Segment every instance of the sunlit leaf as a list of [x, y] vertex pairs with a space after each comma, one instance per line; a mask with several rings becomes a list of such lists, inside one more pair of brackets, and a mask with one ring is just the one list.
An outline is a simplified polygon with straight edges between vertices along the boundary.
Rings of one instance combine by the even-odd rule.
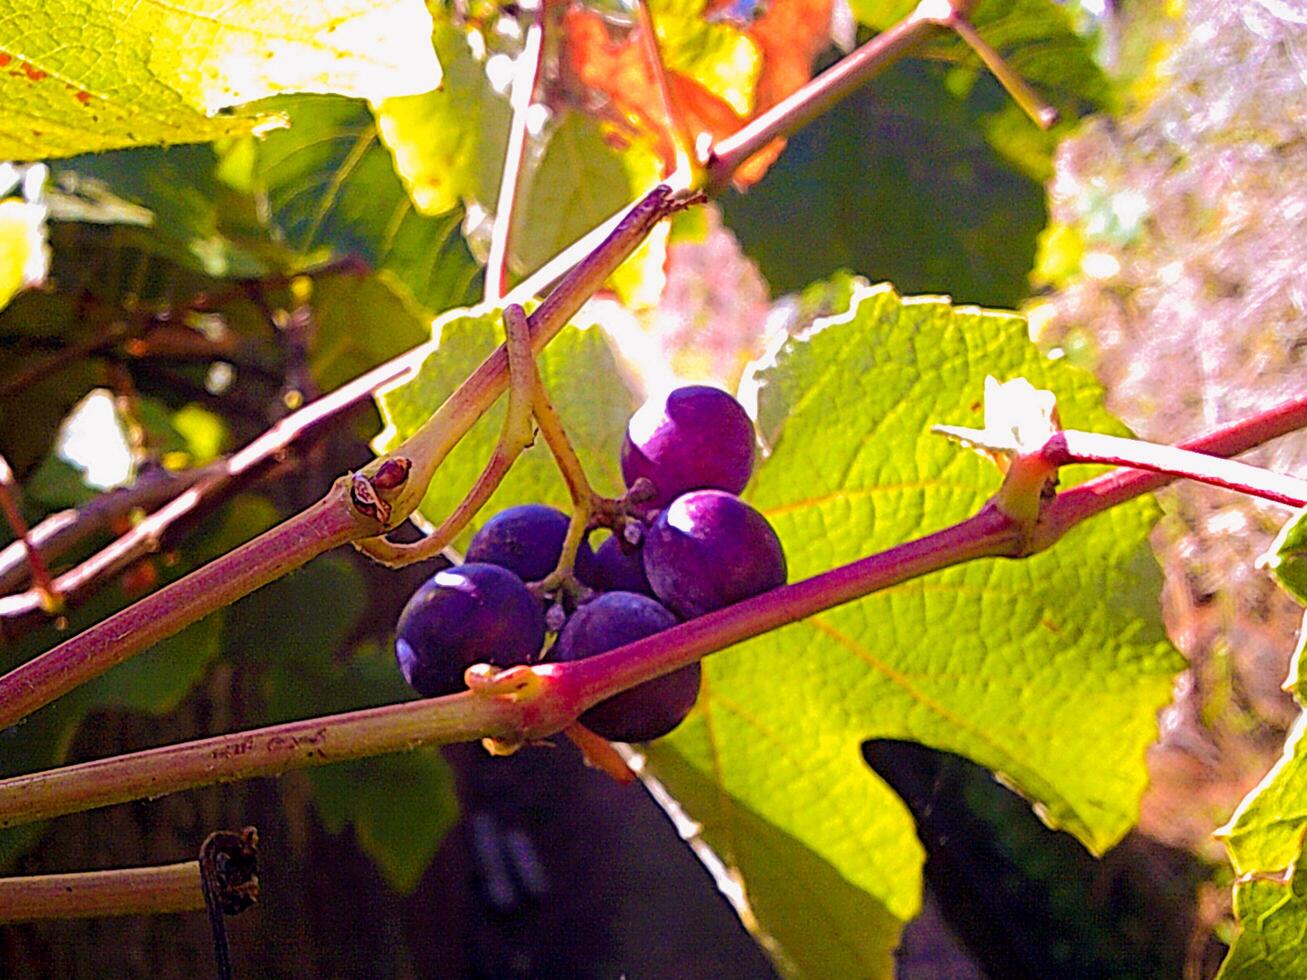
[[198, 0], [187, 5], [124, 3], [110, 0], [54, 5], [32, 0], [12, 0], [0, 24], [0, 159], [37, 159], [135, 145], [203, 141], [250, 131], [261, 119], [254, 114], [218, 115], [219, 110], [283, 92], [328, 92], [374, 98], [424, 91], [439, 83], [439, 65], [428, 43], [431, 19], [422, 0], [333, 0], [309, 5], [284, 1], [234, 5], [216, 0]]

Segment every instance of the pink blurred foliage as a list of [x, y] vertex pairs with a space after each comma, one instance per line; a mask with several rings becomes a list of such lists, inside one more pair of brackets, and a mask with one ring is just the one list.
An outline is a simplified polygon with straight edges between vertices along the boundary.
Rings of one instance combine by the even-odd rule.
[[[1302, 390], [1307, 362], [1307, 4], [1300, 0], [1189, 0], [1173, 45], [1160, 65], [1154, 98], [1122, 119], [1097, 121], [1061, 147], [1049, 196], [1053, 221], [1078, 230], [1088, 262], [1039, 304], [1043, 341], [1092, 350], [1093, 364], [1109, 390], [1109, 405], [1143, 438], [1171, 442], [1255, 412]], [[1303, 612], [1255, 564], [1289, 510], [1196, 484], [1181, 484], [1159, 495], [1166, 513], [1153, 541], [1167, 578], [1164, 605], [1171, 637], [1192, 662], [1162, 720], [1162, 737], [1149, 758], [1155, 780], [1140, 823], [1146, 834], [1222, 859], [1210, 835], [1276, 759], [1297, 708], [1281, 689]], [[1248, 460], [1284, 472], [1307, 474], [1307, 435], [1299, 433], [1247, 456]]]

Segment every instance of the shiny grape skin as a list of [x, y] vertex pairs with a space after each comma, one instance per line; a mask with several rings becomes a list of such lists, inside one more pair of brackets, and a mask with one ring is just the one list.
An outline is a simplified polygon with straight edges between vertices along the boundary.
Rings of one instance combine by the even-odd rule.
[[[538, 581], [548, 576], [556, 568], [569, 523], [569, 516], [554, 508], [539, 504], [526, 504], [505, 509], [494, 516], [473, 535], [466, 556], [466, 561], [493, 564], [513, 571], [525, 582]], [[576, 559], [575, 573], [584, 580], [590, 575], [593, 553], [588, 543], [582, 540]]]
[[536, 660], [545, 639], [544, 611], [517, 575], [497, 565], [472, 563], [440, 571], [416, 590], [403, 609], [396, 626], [395, 656], [405, 680], [420, 694], [428, 698], [464, 690], [463, 672], [475, 663], [488, 663], [503, 668]]
[[737, 494], [746, 486], [752, 472], [755, 453], [755, 432], [747, 412], [732, 396], [716, 388], [695, 385], [678, 388], [664, 396], [650, 399], [635, 413], [629, 423], [621, 454], [621, 468], [627, 488], [642, 476], [653, 482], [657, 495], [645, 505], [650, 510], [662, 508], [689, 489], [714, 488]]
[[[685, 719], [697, 699], [701, 680], [701, 665], [697, 662], [639, 685], [603, 701], [579, 716], [581, 723], [603, 737], [613, 741], [632, 742], [648, 741], [666, 735]], [[562, 662], [584, 659], [668, 629], [679, 622], [673, 614], [653, 599], [636, 593], [618, 591], [606, 593], [584, 605], [569, 619], [552, 651], [552, 659]]]
[[702, 490], [682, 495], [662, 512], [643, 538], [644, 568], [658, 600], [684, 619], [696, 617], [780, 586], [786, 582], [787, 564], [779, 539], [763, 515], [735, 495], [716, 490]]
[[642, 549], [637, 548], [627, 552], [623, 550], [618, 537], [614, 535], [603, 541], [595, 551], [588, 578], [584, 579], [586, 584], [601, 592], [621, 591], [639, 593], [652, 598], [654, 594], [643, 567]]

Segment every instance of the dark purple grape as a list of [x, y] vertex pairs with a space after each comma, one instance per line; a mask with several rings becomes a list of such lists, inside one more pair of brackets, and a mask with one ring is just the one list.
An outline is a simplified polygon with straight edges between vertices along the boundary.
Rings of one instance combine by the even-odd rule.
[[[648, 741], [665, 735], [682, 722], [697, 700], [701, 678], [701, 665], [696, 662], [671, 673], [636, 686], [598, 704], [581, 715], [580, 722], [604, 738], [626, 742]], [[676, 625], [677, 619], [670, 611], [649, 597], [629, 592], [616, 591], [606, 593], [584, 605], [570, 618], [553, 649], [553, 658], [563, 662], [584, 659], [657, 633]]]
[[755, 449], [754, 427], [743, 407], [726, 392], [706, 386], [686, 386], [649, 400], [630, 419], [621, 454], [621, 467], [625, 483], [630, 488], [640, 476], [652, 481], [657, 495], [646, 505], [650, 510], [661, 508], [691, 489], [714, 488], [737, 494], [746, 486], [752, 471]]
[[432, 697], [464, 690], [463, 676], [467, 668], [477, 663], [488, 663], [503, 668], [529, 662], [538, 655], [546, 633], [542, 608], [517, 575], [497, 565], [472, 563], [440, 571], [416, 590], [399, 616], [395, 645], [396, 659], [407, 682], [423, 696]]
[[618, 536], [613, 535], [601, 543], [595, 551], [589, 577], [584, 580], [587, 585], [602, 592], [626, 591], [653, 597], [653, 592], [644, 570], [642, 552], [638, 547], [625, 551]]
[[644, 567], [656, 597], [681, 617], [692, 618], [784, 585], [788, 569], [780, 541], [763, 515], [734, 495], [716, 490], [703, 490], [682, 495], [662, 512], [646, 534], [643, 543]]
[[[569, 516], [554, 508], [538, 504], [528, 504], [509, 508], [496, 514], [473, 536], [466, 554], [466, 561], [497, 565], [514, 572], [525, 582], [539, 581], [549, 575], [556, 567], [569, 524]], [[582, 540], [574, 568], [578, 577], [585, 579], [590, 573], [593, 553], [588, 543]]]

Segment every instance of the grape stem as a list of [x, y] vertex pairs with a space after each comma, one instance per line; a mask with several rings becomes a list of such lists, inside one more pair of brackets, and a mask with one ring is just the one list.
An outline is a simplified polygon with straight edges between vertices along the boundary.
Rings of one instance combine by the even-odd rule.
[[205, 908], [199, 861], [194, 860], [167, 865], [83, 872], [0, 878], [0, 924], [26, 921], [194, 911]]
[[[507, 387], [508, 355], [504, 345], [493, 352], [398, 451], [374, 461], [358, 473], [339, 478], [323, 499], [269, 531], [1, 676], [0, 681], [0, 731], [14, 724], [33, 711], [221, 607], [231, 603], [339, 544], [378, 535], [397, 525], [416, 507], [437, 467], [453, 447]], [[530, 317], [532, 351], [541, 350], [631, 253], [659, 221], [695, 200], [659, 185], [638, 202], [598, 248], [569, 271]], [[198, 485], [161, 510], [159, 517], [199, 492]]]
[[530, 326], [523, 307], [511, 303], [504, 311], [509, 380], [508, 403], [500, 434], [490, 457], [471, 490], [431, 535], [413, 543], [396, 543], [379, 536], [354, 542], [356, 548], [380, 563], [393, 568], [432, 558], [444, 551], [466, 527], [493, 494], [515, 461], [535, 441], [531, 422], [534, 396], [538, 390], [538, 374], [531, 349]]
[[533, 21], [527, 29], [522, 50], [515, 65], [515, 73], [509, 99], [512, 115], [485, 269], [484, 300], [488, 305], [499, 302], [507, 290], [509, 274], [509, 246], [516, 205], [520, 196], [524, 173], [523, 164], [528, 132], [528, 115], [533, 101], [542, 63], [541, 55], [547, 11], [546, 3], [542, 2], [535, 12]]
[[0, 453], [0, 508], [9, 527], [21, 548], [31, 575], [32, 581], [45, 609], [51, 613], [61, 611], [63, 603], [41, 554], [31, 540], [30, 531], [21, 511], [21, 494], [11, 468], [4, 456]]
[[1264, 468], [1187, 449], [1122, 437], [1065, 429], [1054, 435], [1039, 454], [1051, 465], [1060, 466], [1077, 463], [1099, 463], [1133, 468], [1197, 481], [1294, 507], [1307, 506], [1307, 480], [1271, 471]]
[[[1045, 505], [1033, 533], [991, 504], [956, 525], [796, 583], [789, 584], [606, 653], [579, 661], [514, 668], [478, 682], [475, 690], [441, 698], [416, 701], [239, 732], [0, 780], [0, 827], [203, 786], [429, 745], [489, 738], [508, 745], [545, 738], [566, 728], [586, 709], [619, 692], [672, 671], [723, 648], [876, 591], [955, 564], [987, 557], [1021, 557], [1049, 548], [1068, 531], [1094, 515], [1173, 481], [1175, 474], [1131, 469], [1114, 471], [1059, 494]], [[1232, 456], [1307, 425], [1307, 395], [1180, 444], [1180, 449], [1208, 455]]]

